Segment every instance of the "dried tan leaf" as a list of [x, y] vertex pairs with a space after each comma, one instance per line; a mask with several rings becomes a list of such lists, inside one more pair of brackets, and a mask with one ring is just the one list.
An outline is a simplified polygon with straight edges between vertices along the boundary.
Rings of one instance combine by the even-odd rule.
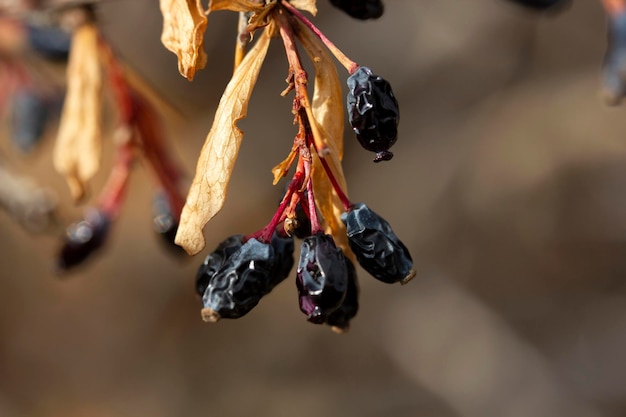
[[315, 16], [317, 14], [316, 1], [317, 0], [290, 0], [290, 4], [296, 8], [302, 10], [307, 11], [313, 15]]
[[265, 6], [260, 4], [253, 0], [210, 0], [209, 5], [209, 11], [226, 10], [234, 11], [239, 12], [257, 12], [262, 10]]
[[86, 182], [96, 173], [99, 167], [101, 151], [101, 107], [102, 73], [98, 51], [98, 31], [95, 25], [89, 24], [79, 27], [73, 34], [70, 54], [67, 70], [67, 91], [65, 99], [53, 156], [55, 169], [66, 177], [72, 197], [76, 200], [81, 199], [85, 193]]
[[[352, 258], [353, 256], [348, 244], [345, 226], [340, 220], [340, 216], [345, 209], [326, 173], [319, 156], [316, 152], [311, 152], [313, 160], [312, 169], [312, 178], [316, 204], [324, 220], [324, 232], [332, 235], [336, 243], [345, 252], [343, 253]], [[329, 143], [331, 152], [323, 159], [328, 163], [330, 170], [344, 192], [347, 193], [346, 183], [338, 153], [331, 143]], [[324, 132], [324, 128], [318, 126], [319, 131]]]
[[163, 18], [163, 27], [161, 41], [166, 48], [178, 56], [179, 72], [189, 80], [193, 80], [196, 70], [204, 68], [207, 60], [207, 56], [203, 48], [204, 35], [207, 24], [207, 16], [200, 0], [160, 0], [160, 7]]
[[[307, 29], [301, 25], [297, 35], [314, 65], [315, 74], [313, 100], [311, 105], [314, 118], [313, 122], [322, 137], [322, 142], [326, 144], [330, 151], [325, 157], [330, 169], [343, 191], [347, 193], [347, 187], [341, 163], [343, 152], [344, 105], [341, 86], [334, 61], [320, 40]], [[348, 243], [344, 224], [340, 221], [340, 216], [344, 209], [343, 205], [332, 185], [322, 165], [318, 155], [314, 153], [312, 171], [313, 185], [318, 207], [325, 221], [324, 227], [326, 233], [333, 235], [336, 243], [343, 249], [345, 254], [351, 254]]]
[[274, 177], [273, 181], [273, 185], [276, 185], [287, 173], [298, 155], [297, 148], [294, 147], [286, 158], [272, 169], [273, 177]]
[[271, 28], [267, 28], [236, 70], [223, 95], [218, 106], [213, 124], [200, 154], [195, 175], [181, 217], [175, 242], [182, 247], [191, 255], [197, 254], [205, 247], [203, 229], [207, 222], [222, 208], [226, 195], [229, 181], [244, 133], [236, 126], [237, 122], [246, 116], [248, 103], [269, 46]]
[[297, 33], [303, 46], [313, 63], [315, 71], [314, 90], [311, 106], [314, 115], [319, 125], [323, 127], [326, 132], [326, 139], [339, 153], [339, 160], [343, 158], [344, 109], [344, 100], [341, 85], [335, 63], [321, 41], [309, 30], [300, 23], [300, 29]]

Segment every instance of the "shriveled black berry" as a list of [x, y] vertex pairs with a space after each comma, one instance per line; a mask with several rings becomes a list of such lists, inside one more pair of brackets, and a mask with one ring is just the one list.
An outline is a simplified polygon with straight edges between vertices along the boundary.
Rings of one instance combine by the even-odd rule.
[[408, 282], [414, 275], [412, 258], [408, 250], [395, 234], [386, 220], [371, 210], [363, 203], [354, 204], [352, 209], [342, 214], [341, 219], [346, 226], [347, 236], [350, 247], [356, 256], [359, 263], [365, 270], [377, 279], [385, 283]]
[[306, 214], [304, 210], [300, 201], [296, 205], [295, 211], [295, 215], [296, 225], [293, 229], [293, 233], [297, 238], [302, 239], [306, 237], [311, 235], [311, 223], [309, 218]]
[[203, 296], [208, 285], [211, 279], [224, 264], [228, 258], [240, 249], [243, 244], [243, 235], [234, 235], [229, 237], [220, 243], [215, 250], [208, 255], [198, 269], [196, 277], [196, 291], [198, 295]]
[[170, 205], [165, 195], [159, 192], [155, 197], [152, 204], [153, 214], [153, 225], [155, 230], [167, 248], [177, 255], [182, 255], [185, 253], [184, 249], [175, 243], [175, 239], [179, 225], [177, 220], [173, 216]]
[[339, 333], [347, 331], [349, 327], [350, 320], [355, 317], [358, 311], [359, 305], [358, 299], [359, 295], [359, 290], [356, 272], [354, 265], [350, 259], [346, 258], [346, 262], [348, 274], [348, 283], [346, 295], [342, 303], [337, 310], [333, 311], [328, 317], [326, 321], [328, 325], [333, 326], [333, 330]]
[[293, 237], [282, 237], [275, 233], [270, 242], [274, 250], [275, 260], [274, 269], [271, 276], [272, 286], [277, 285], [288, 277], [294, 265], [294, 250], [295, 246]]
[[342, 10], [352, 17], [363, 20], [372, 19], [376, 19], [382, 16], [384, 11], [384, 6], [381, 0], [330, 0], [332, 5]]
[[202, 312], [203, 319], [207, 321], [216, 321], [221, 318], [228, 318], [233, 319], [241, 317], [249, 312], [257, 305], [261, 298], [272, 290], [274, 286], [272, 275], [275, 270], [275, 257], [274, 250], [271, 244], [261, 242], [251, 237], [236, 251], [226, 259], [224, 263], [211, 278], [203, 296], [204, 308]]
[[399, 121], [399, 109], [397, 101], [388, 82], [381, 77], [372, 73], [370, 68], [361, 66], [348, 78], [347, 82], [349, 90], [347, 97], [347, 109], [350, 123], [362, 147], [376, 153], [375, 162], [392, 159], [393, 153], [388, 150], [397, 141], [397, 128]]
[[93, 209], [86, 213], [84, 220], [74, 223], [67, 228], [64, 242], [57, 259], [57, 266], [59, 270], [67, 270], [80, 264], [84, 261], [105, 243], [108, 234], [111, 221], [109, 217], [99, 210]]
[[545, 10], [563, 6], [571, 2], [568, 0], [511, 0], [513, 2], [530, 9], [539, 10]]
[[607, 98], [610, 104], [619, 104], [626, 93], [626, 12], [622, 12], [609, 16], [608, 43], [608, 47], [605, 56], [603, 68], [603, 79], [604, 87], [607, 93]]
[[330, 314], [339, 308], [345, 298], [348, 285], [348, 270], [345, 257], [340, 249], [336, 247], [332, 236], [321, 233], [318, 233], [305, 238], [302, 243], [296, 278], [296, 283], [298, 291], [300, 310], [307, 315], [308, 321], [318, 324], [324, 323]]

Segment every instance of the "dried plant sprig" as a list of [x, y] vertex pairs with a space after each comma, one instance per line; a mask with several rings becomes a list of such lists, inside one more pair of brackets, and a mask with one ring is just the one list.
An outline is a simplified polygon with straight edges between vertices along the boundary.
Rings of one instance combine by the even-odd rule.
[[67, 71], [67, 80], [68, 86], [54, 151], [54, 164], [56, 169], [65, 176], [73, 199], [77, 202], [85, 197], [87, 183], [99, 169], [101, 149], [101, 125], [103, 76], [98, 52], [99, 32], [95, 22], [88, 22], [77, 28], [73, 35]]

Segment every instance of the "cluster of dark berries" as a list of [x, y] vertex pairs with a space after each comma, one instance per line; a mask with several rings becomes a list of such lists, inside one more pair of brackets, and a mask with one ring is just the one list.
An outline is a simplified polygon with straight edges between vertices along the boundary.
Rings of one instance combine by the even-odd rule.
[[[265, 295], [281, 282], [287, 278], [294, 264], [294, 239], [279, 227], [268, 242], [262, 236], [267, 236], [267, 228], [248, 237], [234, 235], [221, 242], [216, 249], [207, 256], [198, 270], [196, 278], [196, 291], [202, 298], [202, 316], [205, 321], [214, 322], [222, 318], [239, 318], [251, 311]], [[296, 271], [296, 284], [300, 309], [307, 317], [308, 321], [317, 324], [328, 324], [337, 332], [347, 331], [351, 319], [357, 314], [359, 289], [355, 267], [348, 255], [336, 245], [333, 237], [320, 231], [313, 232], [309, 229], [301, 244], [300, 255]], [[385, 220], [362, 203], [357, 203], [341, 216], [346, 227], [347, 241], [360, 266], [377, 279], [386, 283], [406, 283], [414, 277], [413, 262], [408, 250], [398, 238]]]

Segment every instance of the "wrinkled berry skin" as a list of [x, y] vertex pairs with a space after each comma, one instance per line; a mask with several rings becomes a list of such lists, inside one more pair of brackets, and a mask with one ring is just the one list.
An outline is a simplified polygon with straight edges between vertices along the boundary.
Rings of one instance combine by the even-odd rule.
[[381, 0], [330, 0], [330, 3], [334, 6], [342, 10], [350, 16], [354, 18], [363, 20], [380, 18], [383, 14], [384, 10], [384, 6]]
[[67, 228], [65, 239], [57, 260], [57, 266], [59, 270], [67, 270], [80, 264], [85, 261], [88, 257], [105, 243], [108, 234], [111, 221], [109, 217], [99, 210], [94, 209], [87, 212], [84, 220], [73, 224]]
[[228, 318], [233, 319], [242, 317], [254, 308], [263, 296], [270, 292], [273, 288], [272, 272], [274, 272], [275, 260], [274, 250], [271, 244], [260, 242], [253, 237], [244, 243], [238, 250], [231, 255], [211, 278], [203, 296], [203, 302], [205, 309], [210, 315], [203, 314], [204, 320], [214, 321], [220, 318]]
[[306, 237], [311, 235], [311, 223], [309, 218], [305, 212], [300, 201], [296, 204], [295, 213], [295, 217], [297, 224], [295, 228], [293, 229], [293, 233], [297, 238], [302, 239]]
[[220, 243], [215, 250], [208, 255], [198, 269], [196, 277], [196, 291], [199, 296], [203, 296], [208, 285], [211, 279], [224, 264], [229, 257], [240, 249], [243, 244], [243, 235], [234, 235], [229, 237]]
[[350, 123], [362, 147], [376, 153], [375, 162], [392, 159], [393, 153], [388, 150], [397, 141], [397, 128], [399, 121], [399, 109], [397, 101], [388, 82], [379, 76], [373, 74], [370, 68], [361, 66], [352, 74], [348, 78], [347, 82], [349, 90], [347, 97], [347, 109]]
[[333, 311], [328, 317], [326, 321], [328, 325], [333, 326], [333, 329], [340, 333], [348, 330], [350, 320], [356, 316], [359, 306], [358, 300], [359, 294], [359, 290], [356, 272], [354, 265], [350, 259], [346, 258], [346, 262], [348, 274], [348, 283], [346, 295], [342, 303], [337, 310]]
[[619, 104], [626, 93], [626, 12], [621, 12], [616, 14], [609, 16], [608, 47], [604, 60], [603, 71], [603, 79], [604, 87], [607, 92], [607, 98], [610, 104]]
[[354, 204], [352, 209], [342, 214], [341, 219], [346, 226], [348, 240], [350, 247], [356, 256], [359, 263], [366, 271], [377, 279], [385, 283], [408, 282], [414, 275], [412, 259], [408, 250], [395, 234], [386, 220], [371, 210], [363, 203]]
[[340, 249], [336, 247], [332, 236], [321, 233], [318, 233], [305, 238], [302, 243], [296, 278], [296, 283], [298, 291], [300, 310], [307, 315], [308, 321], [318, 324], [324, 323], [330, 314], [340, 307], [345, 298], [348, 285], [348, 270], [345, 257]]
[[275, 258], [275, 262], [271, 277], [271, 282], [272, 288], [288, 277], [294, 265], [294, 252], [295, 246], [293, 237], [284, 237], [278, 236], [275, 232], [270, 243], [274, 250]]
[[571, 2], [568, 0], [511, 0], [511, 1], [527, 8], [539, 11], [544, 10], [551, 9], [556, 7], [560, 7]]

